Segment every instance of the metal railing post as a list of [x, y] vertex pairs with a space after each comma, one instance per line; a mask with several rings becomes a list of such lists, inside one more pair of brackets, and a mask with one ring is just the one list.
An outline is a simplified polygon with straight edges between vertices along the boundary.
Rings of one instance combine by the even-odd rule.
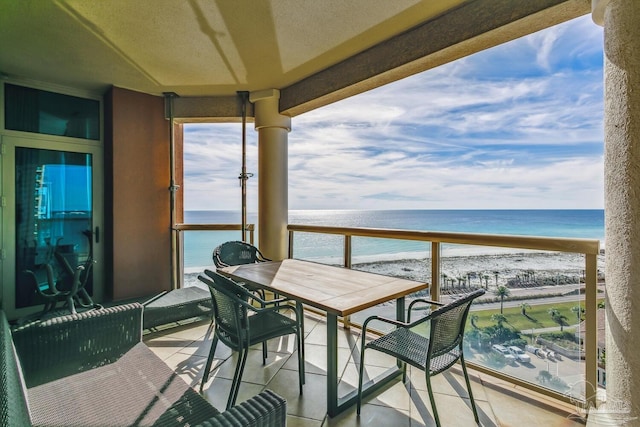
[[440, 266], [441, 259], [440, 255], [441, 245], [439, 242], [431, 242], [431, 279], [430, 294], [430, 298], [435, 301], [440, 301], [440, 292], [441, 288], [440, 277]]
[[[350, 269], [351, 269], [352, 265], [352, 235], [344, 235], [344, 267]], [[347, 330], [350, 329], [351, 324], [350, 320], [350, 316], [346, 316], [342, 318], [343, 328]]]
[[289, 238], [288, 247], [288, 257], [289, 259], [293, 258], [294, 242], [294, 231], [292, 230], [290, 230], [288, 234]]
[[352, 266], [352, 236], [350, 235], [345, 235], [344, 238], [344, 267], [350, 269]]

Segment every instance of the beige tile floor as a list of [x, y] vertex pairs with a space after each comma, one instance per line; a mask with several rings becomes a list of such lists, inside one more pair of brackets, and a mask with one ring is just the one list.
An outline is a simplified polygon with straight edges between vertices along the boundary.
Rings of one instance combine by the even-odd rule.
[[[305, 322], [305, 356], [306, 379], [303, 396], [298, 393], [297, 356], [294, 351], [295, 343], [293, 336], [270, 341], [267, 363], [263, 365], [260, 345], [250, 350], [238, 396], [238, 403], [268, 388], [287, 399], [287, 422], [289, 427], [375, 426], [392, 427], [435, 426], [423, 373], [416, 369], [410, 370], [408, 383], [404, 384], [399, 379], [374, 396], [364, 399], [361, 416], [357, 418], [355, 405], [333, 419], [326, 415], [326, 330], [323, 318], [306, 313]], [[529, 392], [522, 392], [512, 384], [500, 382], [489, 376], [470, 371], [473, 391], [482, 426], [560, 426], [564, 427], [585, 425], [573, 414], [572, 407]], [[190, 385], [198, 391], [211, 342], [211, 333], [208, 320], [176, 326], [145, 334], [145, 343]], [[467, 426], [474, 425], [463, 376], [457, 367], [433, 378], [435, 397], [442, 426]], [[237, 358], [232, 351], [220, 343], [216, 351], [214, 365], [210, 378], [204, 389], [205, 396], [213, 406], [221, 410], [225, 407]], [[339, 390], [343, 392], [357, 388], [358, 366], [353, 362], [359, 359], [359, 342], [358, 329], [347, 331], [339, 329], [339, 369], [342, 374]], [[374, 376], [385, 367], [393, 366], [394, 360], [372, 350], [366, 354], [366, 374]]]

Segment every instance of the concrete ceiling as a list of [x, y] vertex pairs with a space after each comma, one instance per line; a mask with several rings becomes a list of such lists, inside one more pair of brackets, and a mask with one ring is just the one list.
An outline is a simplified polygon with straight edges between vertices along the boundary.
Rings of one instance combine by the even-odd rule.
[[590, 0], [222, 0], [0, 0], [0, 73], [12, 78], [43, 82], [102, 93], [112, 85], [151, 94], [174, 92], [181, 97], [231, 97], [238, 91], [281, 89], [281, 110], [294, 115], [438, 65], [581, 15], [590, 11]]

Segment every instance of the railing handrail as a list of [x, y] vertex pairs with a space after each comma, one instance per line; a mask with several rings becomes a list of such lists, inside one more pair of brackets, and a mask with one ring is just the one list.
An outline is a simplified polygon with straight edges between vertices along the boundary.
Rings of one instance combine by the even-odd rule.
[[[179, 223], [174, 226], [173, 230], [184, 231], [227, 231], [242, 230], [242, 224], [207, 224], [185, 223]], [[246, 224], [246, 231], [250, 231], [253, 232], [255, 228], [255, 224]]]
[[598, 255], [600, 250], [599, 240], [589, 239], [530, 236], [522, 235], [488, 234], [430, 231], [376, 228], [323, 226], [309, 225], [290, 225], [288, 227], [289, 232], [308, 232], [352, 236], [424, 241], [443, 243], [501, 247], [542, 250]]

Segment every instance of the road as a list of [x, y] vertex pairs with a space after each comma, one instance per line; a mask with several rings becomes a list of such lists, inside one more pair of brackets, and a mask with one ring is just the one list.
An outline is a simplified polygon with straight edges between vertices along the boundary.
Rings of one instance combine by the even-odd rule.
[[[574, 285], [548, 286], [535, 288], [515, 289], [510, 289], [510, 297], [518, 297], [517, 301], [505, 298], [503, 307], [518, 307], [525, 302], [531, 305], [550, 304], [557, 303], [583, 301], [585, 298], [584, 294], [568, 294], [571, 292], [584, 286], [576, 284]], [[500, 301], [477, 304], [472, 305], [472, 310], [478, 310], [495, 309], [500, 308]], [[599, 297], [604, 297], [604, 285], [600, 283], [599, 289], [603, 292], [599, 293]], [[541, 294], [549, 294], [549, 296], [544, 298], [537, 297], [533, 298], [525, 298], [533, 295], [539, 296]], [[495, 298], [491, 290], [482, 298]], [[446, 302], [454, 299], [449, 296], [443, 296], [442, 300]], [[557, 296], [561, 293], [569, 295]]]

